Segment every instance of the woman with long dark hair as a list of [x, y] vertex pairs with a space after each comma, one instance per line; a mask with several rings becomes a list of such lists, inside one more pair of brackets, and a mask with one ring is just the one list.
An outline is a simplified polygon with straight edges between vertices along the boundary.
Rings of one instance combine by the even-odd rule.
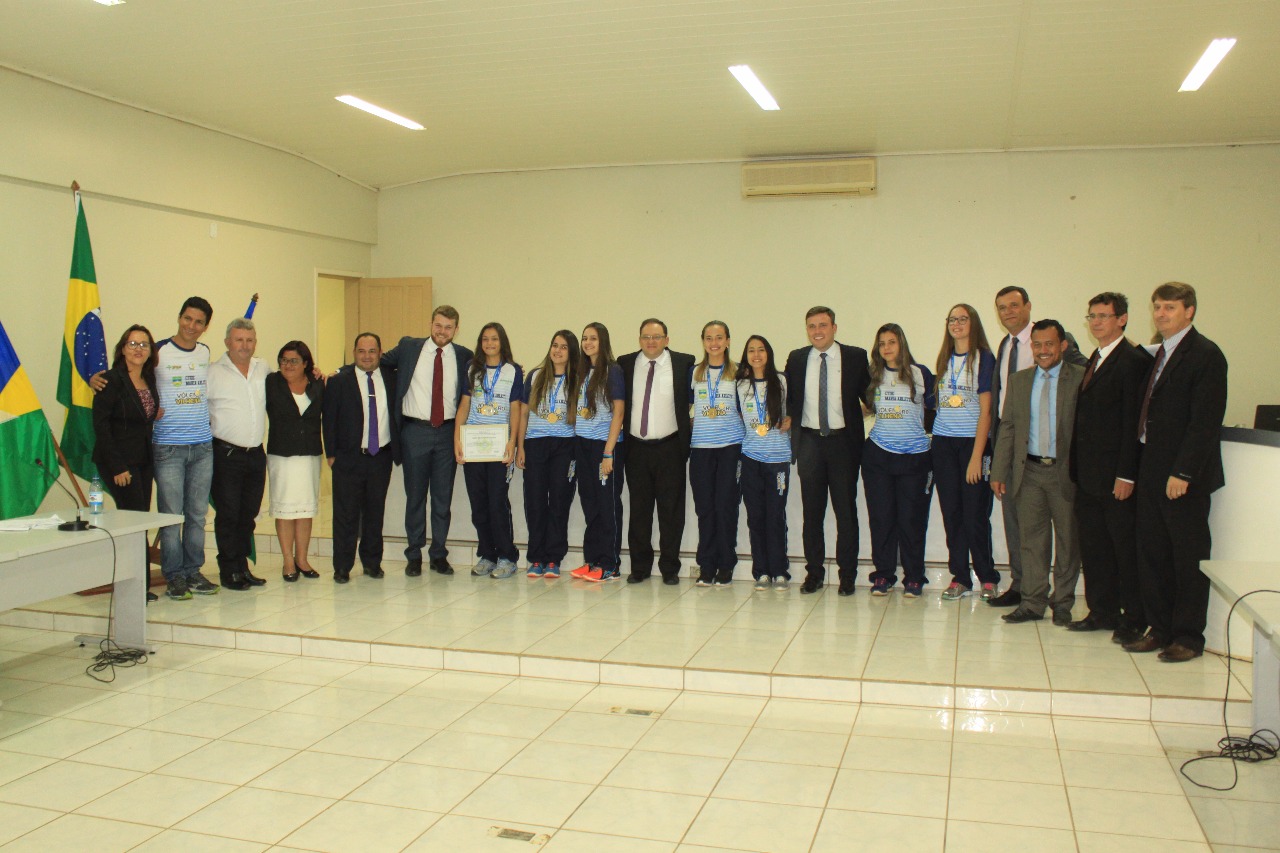
[[572, 576], [595, 582], [611, 581], [619, 576], [622, 531], [623, 443], [622, 429], [626, 388], [622, 370], [614, 358], [608, 329], [603, 323], [593, 322], [581, 334], [581, 383], [575, 424], [576, 446], [576, 479], [586, 527], [583, 537], [583, 565], [571, 572]]
[[927, 415], [934, 405], [933, 376], [927, 369], [913, 361], [903, 328], [893, 323], [879, 327], [871, 352], [866, 408], [875, 414], [875, 422], [865, 442], [862, 460], [862, 476], [872, 543], [872, 595], [886, 596], [896, 580], [896, 568], [900, 557], [904, 574], [903, 595], [908, 598], [920, 597], [926, 579], [924, 563], [925, 541], [932, 490], [930, 440], [927, 430]]
[[[154, 371], [158, 362], [154, 339], [145, 326], [135, 324], [125, 330], [115, 347], [111, 369], [104, 374], [106, 384], [94, 397], [92, 410], [95, 439], [93, 459], [118, 509], [147, 512], [151, 508], [154, 473], [151, 444], [152, 424], [162, 416]], [[148, 591], [147, 601], [155, 600], [156, 596]]]
[[318, 514], [320, 470], [323, 451], [321, 435], [324, 382], [315, 376], [313, 355], [306, 343], [295, 339], [285, 344], [277, 354], [278, 371], [267, 376], [265, 382], [266, 406], [268, 417], [267, 463], [271, 512], [283, 557], [282, 576], [286, 582], [296, 582], [300, 575], [314, 580], [320, 574], [310, 566], [308, 556], [314, 518]]
[[692, 407], [689, 475], [699, 532], [696, 559], [699, 569], [698, 586], [729, 586], [737, 561], [736, 553], [739, 503], [738, 469], [744, 430], [742, 420], [737, 410], [736, 368], [729, 354], [731, 343], [729, 327], [722, 321], [714, 320], [705, 324], [701, 336], [705, 354], [689, 376]]
[[[471, 572], [474, 576], [490, 576], [497, 579], [509, 578], [516, 572], [519, 553], [515, 546], [509, 494], [509, 478], [515, 461], [516, 433], [522, 412], [523, 374], [520, 365], [515, 363], [506, 331], [500, 323], [492, 322], [481, 328], [468, 374], [468, 388], [463, 393], [458, 406], [455, 425], [455, 456], [463, 471], [478, 540], [477, 561]], [[502, 425], [507, 427], [507, 442], [501, 461], [467, 461], [463, 454], [462, 428], [466, 425]]]
[[736, 373], [737, 395], [744, 431], [741, 447], [740, 488], [747, 515], [755, 589], [761, 591], [769, 589], [787, 590], [790, 578], [787, 545], [786, 503], [789, 486], [791, 449], [789, 435], [791, 420], [786, 414], [786, 380], [777, 369], [771, 344], [764, 337], [754, 334], [747, 341]]
[[997, 362], [990, 349], [978, 312], [971, 305], [960, 303], [950, 308], [936, 365], [938, 406], [931, 449], [932, 469], [946, 535], [952, 581], [941, 597], [945, 600], [957, 600], [971, 593], [975, 573], [981, 586], [981, 599], [988, 600], [996, 596], [999, 577], [994, 565], [990, 517], [993, 506], [993, 494], [989, 486], [991, 450], [987, 443], [992, 421], [992, 380]]
[[528, 530], [527, 577], [555, 579], [560, 577], [560, 566], [568, 550], [567, 527], [574, 491], [575, 426], [577, 417], [581, 360], [578, 339], [571, 331], [561, 329], [554, 334], [542, 363], [528, 374], [523, 394], [524, 404], [518, 432], [517, 466], [524, 470], [523, 482], [526, 523]]

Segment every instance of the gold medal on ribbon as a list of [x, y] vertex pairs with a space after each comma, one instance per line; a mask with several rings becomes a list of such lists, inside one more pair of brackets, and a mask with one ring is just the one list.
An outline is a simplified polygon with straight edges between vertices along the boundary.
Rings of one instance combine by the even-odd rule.
[[708, 418], [714, 418], [719, 417], [720, 413], [718, 409], [713, 407], [709, 407], [704, 410], [704, 416]]
[[479, 414], [486, 416], [492, 416], [497, 414], [497, 405], [485, 403], [479, 407]]
[[759, 436], [764, 437], [768, 434], [769, 430], [768, 426], [762, 423], [755, 426], [755, 431]]
[[559, 422], [560, 418], [559, 414], [555, 412], [551, 412], [546, 415], [545, 420], [551, 424], [555, 424]]
[[964, 402], [962, 396], [958, 394], [953, 394], [948, 399], [948, 403], [949, 407], [956, 408], [963, 407]]
[[593, 412], [591, 408], [583, 406], [578, 408], [577, 412], [579, 417], [586, 419], [592, 418]]

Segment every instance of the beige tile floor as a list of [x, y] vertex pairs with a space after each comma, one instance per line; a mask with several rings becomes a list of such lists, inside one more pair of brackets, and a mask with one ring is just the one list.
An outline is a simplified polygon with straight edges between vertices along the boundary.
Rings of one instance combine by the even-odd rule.
[[[1230, 851], [1280, 849], [1280, 764], [1243, 766], [1237, 789], [1225, 794], [1195, 788], [1176, 773], [1182, 761], [1215, 744], [1216, 727], [715, 694], [410, 668], [164, 643], [146, 665], [117, 671], [114, 683], [98, 683], [82, 672], [93, 650], [78, 648], [67, 633], [0, 626], [0, 843], [6, 851], [310, 850], [315, 851], [789, 851]], [[1193, 774], [1214, 785], [1229, 781], [1229, 767], [1198, 765]], [[528, 841], [498, 837], [504, 830], [527, 834]]]
[[[628, 668], [648, 685], [748, 694], [774, 695], [769, 679], [794, 679], [824, 688], [852, 684], [854, 692], [803, 696], [884, 702], [1205, 723], [1219, 719], [1221, 699], [1230, 681], [1233, 720], [1246, 718], [1252, 670], [1247, 662], [1233, 661], [1229, 678], [1225, 658], [1210, 654], [1185, 664], [1162, 664], [1154, 655], [1127, 655], [1103, 633], [1079, 634], [1043, 622], [1011, 626], [998, 619], [1002, 612], [973, 597], [945, 603], [936, 589], [913, 601], [899, 595], [872, 598], [864, 586], [851, 598], [838, 597], [832, 587], [817, 595], [800, 595], [797, 583], [787, 592], [755, 592], [747, 579], [726, 588], [697, 588], [687, 579], [674, 588], [654, 581], [639, 585], [558, 580], [472, 578], [467, 572], [470, 553], [463, 544], [450, 553], [458, 574], [405, 578], [401, 562], [386, 561], [387, 576], [379, 581], [356, 574], [347, 586], [333, 584], [328, 557], [312, 557], [323, 578], [286, 584], [279, 580], [280, 555], [261, 553], [257, 572], [269, 579], [266, 587], [176, 602], [162, 599], [147, 609], [154, 635], [161, 639], [393, 663], [424, 662], [411, 652], [433, 649], [437, 666], [594, 681], [615, 681], [602, 673]], [[71, 595], [37, 605], [30, 610], [76, 616], [102, 616], [108, 599]]]

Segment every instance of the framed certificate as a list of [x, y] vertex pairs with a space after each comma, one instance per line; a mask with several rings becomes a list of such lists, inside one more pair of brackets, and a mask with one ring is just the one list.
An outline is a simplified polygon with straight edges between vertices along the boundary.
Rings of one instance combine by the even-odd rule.
[[505, 454], [508, 441], [509, 429], [508, 424], [479, 425], [463, 424], [461, 428], [461, 437], [463, 458], [468, 462], [500, 462]]

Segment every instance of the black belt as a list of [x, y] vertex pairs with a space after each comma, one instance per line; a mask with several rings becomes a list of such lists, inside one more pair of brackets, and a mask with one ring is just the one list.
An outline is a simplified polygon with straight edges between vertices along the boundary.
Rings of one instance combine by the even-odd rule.
[[679, 434], [678, 431], [665, 437], [657, 439], [646, 439], [635, 436], [631, 439], [640, 444], [645, 445], [659, 445], [673, 440], [677, 438]]
[[1027, 454], [1027, 461], [1035, 463], [1044, 466], [1052, 466], [1057, 463], [1057, 459], [1050, 457], [1035, 456], [1031, 454]]
[[236, 445], [221, 439], [214, 438], [213, 443], [223, 448], [233, 451], [243, 453], [261, 452], [262, 448], [261, 445], [249, 448]]
[[822, 436], [820, 428], [815, 428], [801, 427], [803, 432], [812, 434], [821, 437], [831, 437], [844, 432], [845, 428], [829, 429], [827, 436]]
[[[432, 426], [430, 420], [417, 418], [405, 415], [403, 417], [404, 422], [422, 424], [428, 426]], [[441, 427], [453, 424], [455, 419], [452, 418], [442, 421]]]

